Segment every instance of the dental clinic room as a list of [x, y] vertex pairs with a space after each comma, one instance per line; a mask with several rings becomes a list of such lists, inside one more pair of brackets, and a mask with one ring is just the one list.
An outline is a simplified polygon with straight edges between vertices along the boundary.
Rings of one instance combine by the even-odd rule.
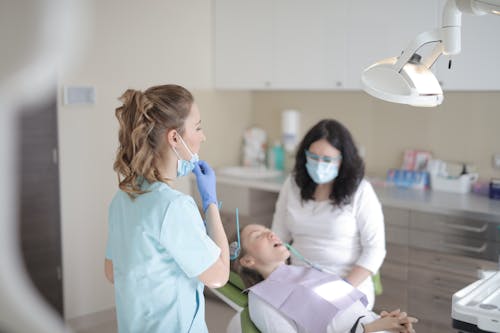
[[500, 37], [500, 0], [152, 0], [148, 1], [112, 0], [7, 0], [0, 2], [0, 125], [1, 169], [4, 176], [0, 199], [0, 333], [343, 333], [356, 332], [483, 333], [500, 332]]

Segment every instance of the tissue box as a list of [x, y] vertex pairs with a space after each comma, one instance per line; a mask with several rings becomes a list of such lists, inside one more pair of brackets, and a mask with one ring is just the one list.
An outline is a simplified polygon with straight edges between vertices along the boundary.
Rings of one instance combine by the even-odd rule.
[[478, 180], [478, 173], [473, 173], [469, 174], [465, 174], [458, 177], [454, 177], [452, 178], [448, 177], [444, 177], [437, 175], [431, 174], [431, 186], [433, 190], [444, 191], [448, 192], [461, 193], [467, 193], [471, 191], [471, 187], [474, 182]]
[[401, 187], [417, 189], [426, 189], [429, 185], [429, 173], [422, 171], [407, 170], [397, 169], [390, 169], [387, 174], [386, 181], [387, 183], [392, 184], [398, 187]]

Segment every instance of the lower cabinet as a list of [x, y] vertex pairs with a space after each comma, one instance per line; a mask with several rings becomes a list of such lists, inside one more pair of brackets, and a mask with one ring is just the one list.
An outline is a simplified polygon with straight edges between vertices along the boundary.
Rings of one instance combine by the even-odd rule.
[[[422, 213], [400, 208], [384, 207], [386, 225], [387, 255], [383, 265], [380, 270], [383, 287], [383, 293], [376, 298], [375, 307], [376, 311], [400, 309], [419, 319], [418, 323], [415, 328], [417, 332], [436, 332], [445, 333], [458, 331], [452, 328], [451, 310], [453, 294], [478, 279], [480, 270], [497, 270], [497, 263], [491, 260], [487, 250], [482, 253], [475, 252], [470, 254], [463, 251], [457, 253], [456, 249], [442, 250], [427, 246], [429, 238], [447, 237], [447, 229], [437, 231], [435, 227], [427, 228], [426, 226], [432, 226], [432, 220], [441, 221], [444, 217], [440, 214], [426, 214], [426, 223], [414, 223], [422, 219]], [[486, 241], [475, 230], [471, 229], [472, 234], [465, 234], [457, 239], [458, 244], [466, 244], [472, 241], [481, 242]], [[457, 231], [453, 224], [453, 218], [446, 216], [450, 229]], [[464, 218], [458, 218], [459, 223], [463, 223]], [[481, 259], [481, 254], [489, 260]]]

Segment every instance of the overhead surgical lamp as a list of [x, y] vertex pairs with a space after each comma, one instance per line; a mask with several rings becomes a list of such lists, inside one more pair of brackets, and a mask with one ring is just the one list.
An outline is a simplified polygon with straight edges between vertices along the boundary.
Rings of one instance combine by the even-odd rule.
[[[364, 91], [377, 98], [390, 102], [428, 107], [440, 105], [443, 100], [443, 94], [440, 84], [430, 69], [441, 55], [455, 55], [461, 52], [461, 18], [462, 12], [474, 15], [484, 15], [489, 13], [500, 15], [500, 0], [448, 0], [444, 8], [441, 28], [421, 33], [409, 44], [399, 57], [393, 57], [382, 60], [370, 66], [363, 71], [361, 79]], [[424, 46], [432, 43], [438, 43], [429, 55], [422, 57], [418, 52]]]

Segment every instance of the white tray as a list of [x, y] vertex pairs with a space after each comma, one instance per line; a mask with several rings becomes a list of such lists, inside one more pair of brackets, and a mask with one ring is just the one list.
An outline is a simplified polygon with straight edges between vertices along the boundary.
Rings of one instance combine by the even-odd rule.
[[467, 193], [471, 191], [471, 187], [474, 182], [478, 180], [478, 173], [471, 173], [469, 174], [462, 175], [456, 178], [447, 178], [436, 175], [431, 174], [431, 188], [434, 190], [450, 192], [459, 193]]

